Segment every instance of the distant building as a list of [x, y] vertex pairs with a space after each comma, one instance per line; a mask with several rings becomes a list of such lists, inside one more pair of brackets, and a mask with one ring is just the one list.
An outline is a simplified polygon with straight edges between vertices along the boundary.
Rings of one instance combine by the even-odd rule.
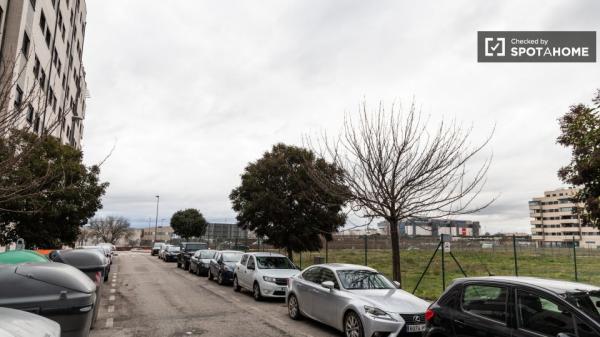
[[543, 196], [539, 197], [534, 197], [529, 203], [531, 222], [532, 239], [535, 241], [537, 246], [544, 247], [572, 247], [574, 242], [576, 247], [592, 248], [596, 248], [600, 247], [600, 230], [592, 226], [584, 226], [581, 221], [577, 213], [577, 209], [584, 209], [584, 203], [574, 203], [573, 198], [579, 190], [576, 188], [563, 188], [558, 190], [545, 191]]
[[248, 231], [241, 228], [235, 223], [209, 223], [207, 227], [206, 234], [201, 238], [213, 242], [218, 242], [228, 240], [244, 240], [249, 237], [248, 235]]
[[[156, 232], [156, 242], [167, 242], [171, 240], [174, 234], [174, 230], [169, 226], [158, 226]], [[154, 242], [155, 238], [154, 235], [155, 227], [146, 228], [142, 229], [142, 232], [140, 238], [141, 242], [145, 243], [144, 245], [148, 245]]]
[[[457, 237], [479, 237], [481, 225], [478, 221], [460, 220], [437, 219], [431, 218], [410, 218], [398, 223], [398, 229], [399, 235], [415, 237], [420, 236], [427, 236], [438, 237], [442, 234], [446, 234]], [[387, 235], [390, 233], [389, 224], [386, 220], [378, 224], [378, 227], [381, 232]]]

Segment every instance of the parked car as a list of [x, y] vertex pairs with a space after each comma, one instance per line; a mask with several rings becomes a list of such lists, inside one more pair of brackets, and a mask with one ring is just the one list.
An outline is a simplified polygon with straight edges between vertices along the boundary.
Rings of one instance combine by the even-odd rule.
[[7, 337], [61, 337], [61, 329], [59, 324], [54, 321], [32, 313], [8, 308], [0, 308], [0, 336]]
[[216, 251], [214, 250], [203, 249], [201, 250], [197, 250], [194, 254], [190, 259], [189, 271], [198, 275], [206, 275], [208, 272], [210, 264], [210, 260], [214, 258]]
[[243, 288], [252, 291], [254, 299], [258, 301], [263, 297], [274, 297], [285, 298], [287, 287], [287, 283], [289, 278], [299, 273], [299, 271], [293, 263], [285, 255], [268, 253], [248, 253], [243, 255], [240, 261], [236, 266], [233, 278], [233, 285], [234, 291], [239, 291]]
[[159, 252], [162, 247], [166, 245], [165, 243], [159, 242], [158, 243], [154, 243], [154, 244], [151, 250], [151, 256], [158, 255]]
[[218, 284], [222, 285], [226, 283], [231, 283], [233, 279], [233, 273], [236, 265], [240, 260], [244, 253], [240, 251], [234, 251], [226, 250], [224, 251], [218, 251], [215, 256], [210, 262], [208, 273], [208, 279], [212, 280], [216, 278]]
[[166, 251], [167, 248], [173, 245], [167, 244], [166, 244], [160, 248], [158, 255], [159, 259], [164, 259], [164, 255]]
[[311, 266], [289, 280], [286, 299], [289, 316], [293, 319], [298, 319], [303, 316], [322, 322], [344, 332], [347, 337], [396, 336], [421, 336], [425, 328], [425, 313], [428, 307], [429, 303], [403, 290], [397, 288], [397, 283], [392, 283], [384, 276], [371, 268], [357, 265], [332, 263]]
[[166, 262], [176, 262], [177, 260], [177, 255], [178, 255], [180, 251], [180, 247], [171, 245], [166, 247], [164, 252], [163, 255], [163, 260]]
[[208, 247], [207, 243], [197, 242], [184, 242], [179, 244], [180, 252], [177, 257], [177, 268], [183, 268], [184, 270], [188, 270], [190, 265], [190, 259], [194, 252], [201, 249], [207, 249]]
[[457, 279], [426, 312], [427, 326], [425, 336], [434, 337], [491, 336], [500, 337], [504, 336], [517, 337], [596, 337], [600, 336], [600, 288], [581, 283], [526, 277], [479, 277]]

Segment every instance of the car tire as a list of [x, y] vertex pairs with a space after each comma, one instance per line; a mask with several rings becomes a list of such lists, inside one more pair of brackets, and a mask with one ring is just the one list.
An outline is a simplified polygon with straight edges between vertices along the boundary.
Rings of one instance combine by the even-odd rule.
[[200, 276], [201, 272], [200, 274], [200, 266], [197, 266], [195, 273], [197, 276]]
[[217, 276], [217, 283], [220, 285], [224, 285], [224, 283], [223, 276], [221, 272], [219, 272]]
[[255, 281], [253, 288], [253, 296], [256, 302], [262, 300], [262, 297], [259, 284], [256, 282]]
[[188, 263], [184, 263], [183, 267], [185, 271], [186, 270], [189, 270], [190, 266], [190, 264]]
[[349, 311], [344, 317], [344, 335], [347, 337], [364, 337], [364, 330], [359, 316], [353, 311]]
[[233, 290], [236, 292], [240, 292], [241, 288], [238, 283], [238, 280], [236, 275], [234, 275], [233, 282]]
[[208, 280], [213, 280], [213, 276], [209, 267], [207, 274], [208, 278]]
[[295, 320], [299, 320], [302, 316], [300, 310], [297, 297], [293, 294], [291, 294], [288, 299], [288, 313], [291, 319]]
[[182, 266], [178, 261], [177, 264], [177, 268], [181, 268]]

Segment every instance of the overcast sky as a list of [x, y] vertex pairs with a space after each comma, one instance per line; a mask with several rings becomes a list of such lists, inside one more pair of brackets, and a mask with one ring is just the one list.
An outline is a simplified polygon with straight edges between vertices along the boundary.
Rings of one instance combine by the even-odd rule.
[[369, 104], [401, 102], [407, 105], [414, 96], [422, 111], [435, 119], [454, 119], [474, 128], [473, 141], [481, 141], [496, 125], [496, 131], [486, 153], [494, 156], [485, 195], [499, 195], [497, 202], [482, 213], [464, 218], [481, 221], [485, 231], [529, 231], [527, 200], [562, 185], [555, 175], [558, 168], [569, 161], [569, 152], [556, 144], [559, 118], [571, 104], [590, 101], [595, 89], [600, 87], [599, 63], [545, 64], [476, 63], [476, 38], [478, 30], [600, 30], [599, 1], [344, 1], [307, 1], [89, 0], [84, 58], [89, 89], [83, 146], [87, 164], [100, 162], [115, 145], [115, 151], [102, 168], [102, 178], [110, 183], [100, 215], [124, 215], [137, 227], [154, 221], [157, 193], [161, 196], [159, 223], [168, 224], [173, 211], [191, 207], [200, 209], [209, 220], [235, 220], [228, 195], [240, 182], [239, 176], [248, 162], [256, 160], [276, 142], [301, 145], [303, 134], [339, 130], [345, 113], [353, 113], [364, 98]]

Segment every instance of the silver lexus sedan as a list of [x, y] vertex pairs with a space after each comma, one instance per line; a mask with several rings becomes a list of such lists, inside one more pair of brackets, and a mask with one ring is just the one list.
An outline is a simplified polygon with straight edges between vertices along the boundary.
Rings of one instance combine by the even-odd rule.
[[357, 265], [332, 263], [311, 266], [298, 275], [289, 279], [286, 297], [289, 315], [293, 319], [298, 319], [303, 316], [322, 322], [344, 332], [347, 337], [378, 337], [421, 336], [425, 328], [425, 313], [430, 303], [398, 288], [384, 276], [373, 269]]

